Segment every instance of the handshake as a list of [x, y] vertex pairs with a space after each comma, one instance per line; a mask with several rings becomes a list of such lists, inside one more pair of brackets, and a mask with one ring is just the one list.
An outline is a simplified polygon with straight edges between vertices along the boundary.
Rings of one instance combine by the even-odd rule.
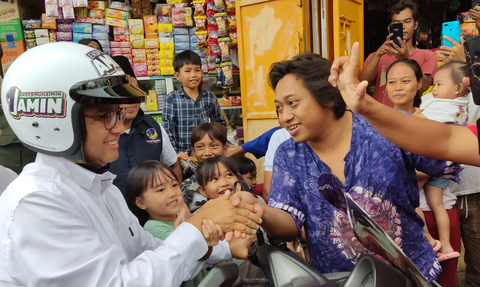
[[189, 211], [186, 205], [182, 204], [179, 214], [175, 223], [175, 228], [183, 222], [188, 222], [198, 228], [203, 235], [209, 247], [217, 245], [220, 240], [226, 239], [230, 244], [231, 253], [233, 257], [241, 259], [247, 259], [248, 255], [248, 247], [250, 243], [256, 239], [254, 232], [262, 222], [263, 208], [261, 203], [250, 192], [238, 192], [232, 195], [228, 190], [225, 196], [210, 200], [193, 215]]

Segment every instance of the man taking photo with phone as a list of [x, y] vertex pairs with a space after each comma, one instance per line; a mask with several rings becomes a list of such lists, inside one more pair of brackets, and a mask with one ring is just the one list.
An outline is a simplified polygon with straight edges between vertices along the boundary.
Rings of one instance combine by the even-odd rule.
[[428, 50], [418, 49], [413, 45], [414, 33], [418, 26], [418, 21], [419, 15], [417, 6], [414, 2], [407, 0], [402, 0], [390, 8], [391, 23], [403, 23], [403, 39], [397, 38], [400, 46], [396, 45], [393, 41], [392, 29], [388, 28], [390, 33], [383, 44], [376, 52], [370, 54], [366, 60], [362, 71], [359, 75], [359, 80], [362, 81], [366, 80], [370, 82], [375, 81], [375, 90], [373, 96], [376, 100], [393, 108], [393, 104], [390, 100], [386, 92], [386, 84], [388, 80], [386, 77], [386, 72], [389, 66], [397, 60], [409, 58], [417, 61], [422, 69], [423, 74], [423, 84], [420, 90], [421, 94], [428, 89], [432, 84], [434, 75], [438, 67], [436, 56], [434, 53]]

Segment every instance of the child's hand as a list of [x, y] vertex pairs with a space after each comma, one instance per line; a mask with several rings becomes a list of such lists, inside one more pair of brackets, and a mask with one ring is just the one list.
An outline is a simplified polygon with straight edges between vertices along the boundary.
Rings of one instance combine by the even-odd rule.
[[185, 203], [183, 199], [183, 196], [179, 196], [178, 199], [178, 204], [180, 205], [180, 209], [177, 215], [177, 217], [174, 223], [174, 227], [176, 228], [182, 223], [187, 221], [192, 215], [189, 210], [188, 206]]
[[216, 224], [211, 220], [204, 219], [203, 221], [202, 228], [202, 232], [205, 239], [209, 247], [212, 247], [217, 245], [220, 240], [222, 240], [223, 236], [223, 231], [221, 227], [217, 224]]
[[229, 243], [230, 249], [232, 256], [233, 257], [239, 259], [248, 260], [248, 249], [250, 245], [251, 242], [255, 242], [257, 238], [256, 235], [247, 235], [247, 237], [243, 239], [243, 238], [237, 239], [239, 238], [233, 238]]
[[181, 160], [188, 160], [190, 159], [188, 153], [186, 152], [180, 152], [177, 156], [178, 159]]

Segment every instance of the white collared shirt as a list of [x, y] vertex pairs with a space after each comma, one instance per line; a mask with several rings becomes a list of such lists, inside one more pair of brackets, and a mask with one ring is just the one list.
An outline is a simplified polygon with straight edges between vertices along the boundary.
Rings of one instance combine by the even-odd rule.
[[108, 172], [100, 175], [89, 171], [65, 159], [38, 154], [36, 162], [26, 166], [21, 174], [5, 191], [0, 198], [0, 286], [33, 286], [37, 287], [84, 286], [179, 286], [184, 281], [192, 278], [201, 270], [208, 266], [231, 258], [228, 243], [222, 242], [215, 247], [210, 259], [203, 263], [197, 261], [207, 253], [207, 245], [200, 231], [189, 223], [183, 223], [164, 241], [154, 238], [139, 225], [137, 219], [129, 210], [119, 190], [111, 184], [115, 176]]

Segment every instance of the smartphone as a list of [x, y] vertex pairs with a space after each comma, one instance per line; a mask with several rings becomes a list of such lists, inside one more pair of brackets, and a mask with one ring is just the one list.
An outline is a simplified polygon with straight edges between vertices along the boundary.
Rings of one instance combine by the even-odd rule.
[[442, 41], [443, 40], [442, 45], [446, 47], [453, 47], [453, 44], [448, 41], [443, 39], [443, 36], [447, 36], [451, 38], [458, 43], [460, 43], [460, 22], [458, 21], [453, 21], [449, 22], [446, 22], [442, 24]]
[[471, 89], [473, 98], [476, 105], [480, 105], [480, 36], [476, 36], [478, 37], [473, 37], [465, 41], [464, 46], [465, 53], [468, 71], [469, 76], [471, 85]]
[[398, 39], [399, 36], [403, 41], [403, 23], [399, 23], [399, 22], [397, 23], [391, 23], [390, 26], [390, 33], [393, 34], [391, 38], [392, 41], [399, 47], [401, 47], [401, 45]]

